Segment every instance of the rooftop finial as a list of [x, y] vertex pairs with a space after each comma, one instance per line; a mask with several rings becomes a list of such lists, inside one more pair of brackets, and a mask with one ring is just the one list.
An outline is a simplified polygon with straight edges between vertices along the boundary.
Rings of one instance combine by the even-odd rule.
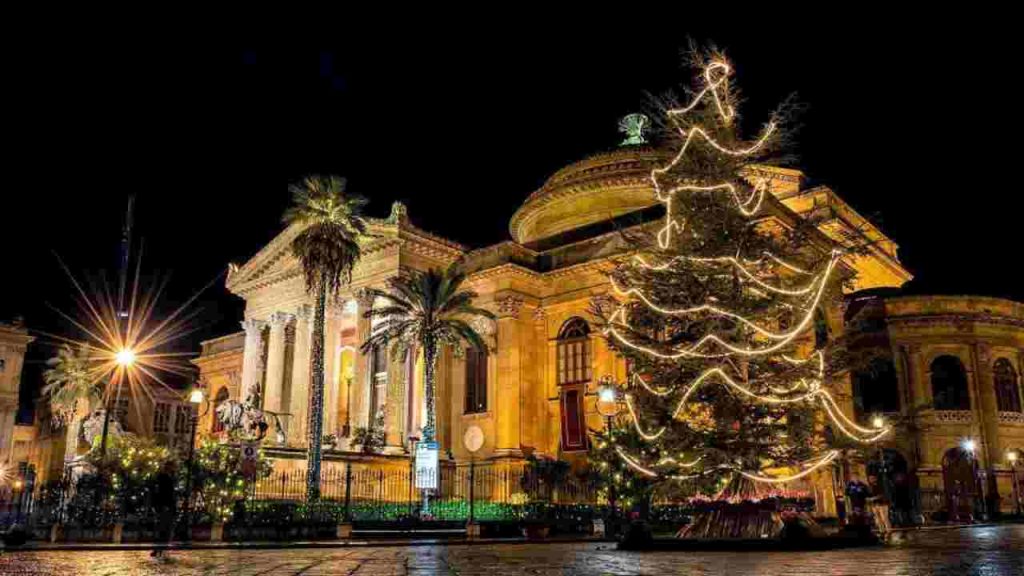
[[647, 142], [644, 132], [650, 124], [648, 117], [640, 113], [632, 113], [622, 118], [619, 122], [619, 131], [625, 134], [626, 138], [620, 143], [620, 146], [639, 145]]

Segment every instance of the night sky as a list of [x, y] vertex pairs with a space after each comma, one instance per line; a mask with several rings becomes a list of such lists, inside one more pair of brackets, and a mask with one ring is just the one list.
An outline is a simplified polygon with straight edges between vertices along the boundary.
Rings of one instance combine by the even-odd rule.
[[[912, 293], [968, 293], [1024, 299], [1021, 265], [1022, 196], [1017, 163], [1022, 107], [1012, 85], [1020, 67], [1010, 18], [980, 15], [872, 17], [834, 16], [825, 23], [779, 21], [746, 27], [688, 25], [696, 19], [644, 17], [598, 26], [572, 20], [540, 27], [483, 25], [394, 24], [376, 29], [344, 20], [321, 47], [264, 41], [206, 44], [182, 34], [172, 40], [50, 39], [4, 54], [6, 152], [0, 226], [3, 279], [0, 283], [0, 320], [22, 315], [30, 328], [65, 334], [71, 329], [50, 307], [73, 311], [71, 288], [53, 253], [58, 253], [77, 276], [94, 280], [116, 275], [121, 222], [128, 194], [136, 195], [136, 245], [142, 244], [144, 281], [170, 276], [163, 302], [172, 308], [223, 272], [228, 262], [243, 262], [279, 232], [288, 183], [307, 173], [334, 173], [348, 177], [351, 191], [370, 197], [370, 215], [385, 217], [393, 200], [404, 201], [415, 224], [475, 248], [506, 239], [510, 215], [549, 175], [566, 164], [618, 143], [617, 118], [640, 108], [645, 91], [659, 92], [689, 80], [678, 55], [688, 36], [726, 48], [747, 102], [740, 112], [754, 127], [791, 91], [806, 105], [797, 151], [810, 184], [827, 184], [898, 243], [902, 261], [917, 277], [907, 288]], [[198, 340], [237, 330], [243, 307], [218, 281], [199, 298], [199, 331], [180, 346], [198, 351]], [[33, 363], [47, 355], [37, 348]]]

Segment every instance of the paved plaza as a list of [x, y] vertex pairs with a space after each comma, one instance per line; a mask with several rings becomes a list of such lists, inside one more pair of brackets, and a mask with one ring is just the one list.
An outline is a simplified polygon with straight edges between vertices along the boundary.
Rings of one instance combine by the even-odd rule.
[[923, 531], [903, 535], [886, 547], [815, 553], [709, 553], [675, 552], [641, 553], [616, 551], [611, 544], [505, 544], [434, 546], [356, 546], [326, 549], [252, 550], [198, 550], [173, 552], [167, 561], [154, 561], [143, 551], [51, 551], [8, 553], [0, 559], [0, 574], [7, 575], [264, 575], [427, 575], [436, 574], [496, 576], [506, 574], [560, 575], [643, 574], [655, 575], [678, 574], [755, 574], [767, 576], [808, 574], [823, 575], [969, 575], [1014, 576], [1024, 574], [1024, 526], [1009, 526]]

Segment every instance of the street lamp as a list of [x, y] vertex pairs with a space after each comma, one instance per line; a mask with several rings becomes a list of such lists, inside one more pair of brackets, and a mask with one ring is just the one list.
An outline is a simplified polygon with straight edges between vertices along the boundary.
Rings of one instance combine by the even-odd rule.
[[[606, 423], [606, 431], [610, 442], [612, 433], [614, 429], [614, 419], [618, 414], [620, 410], [619, 394], [614, 379], [611, 375], [606, 375], [601, 378], [598, 390], [598, 398], [597, 407], [599, 414], [605, 417]], [[614, 481], [610, 481], [608, 485], [608, 498], [610, 513], [610, 518], [614, 519], [616, 512], [616, 498]]]
[[206, 400], [202, 387], [195, 387], [188, 396], [188, 400], [191, 405], [191, 428], [189, 450], [187, 462], [187, 469], [184, 512], [186, 536], [186, 540], [191, 540], [191, 510], [194, 457], [198, 421], [201, 415], [200, 408]]
[[129, 367], [135, 362], [136, 356], [135, 352], [129, 348], [123, 348], [117, 352], [115, 356], [115, 360], [118, 365], [125, 368]]
[[982, 518], [987, 518], [987, 505], [985, 499], [985, 489], [984, 482], [979, 479], [979, 473], [976, 453], [977, 447], [975, 440], [968, 438], [961, 442], [962, 449], [968, 454], [971, 459], [973, 482], [974, 480], [976, 494], [980, 494], [980, 508]]
[[[879, 470], [879, 480], [881, 484], [882, 490], [887, 500], [891, 501], [891, 491], [888, 480], [884, 449], [879, 441], [878, 448]], [[885, 420], [879, 413], [872, 417], [872, 426], [877, 430], [883, 429], [885, 425]]]
[[[115, 362], [121, 369], [126, 370], [134, 364], [136, 359], [136, 352], [130, 348], [126, 347], [120, 349], [115, 353], [114, 358]], [[106, 457], [107, 445], [110, 417], [110, 406], [104, 408], [104, 421], [101, 438], [101, 459]], [[115, 396], [115, 407], [119, 398], [120, 386], [120, 379], [118, 376], [117, 381], [117, 393]]]
[[1011, 472], [1011, 479], [1016, 509], [1016, 513], [1019, 517], [1023, 514], [1020, 490], [1018, 483], [1016, 469], [1020, 455], [1016, 450], [1012, 450], [1007, 453], [1006, 457], [1008, 461]]

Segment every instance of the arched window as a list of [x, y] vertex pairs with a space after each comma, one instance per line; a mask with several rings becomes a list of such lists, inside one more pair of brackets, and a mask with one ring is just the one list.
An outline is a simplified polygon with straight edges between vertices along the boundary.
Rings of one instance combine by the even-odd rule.
[[970, 402], [966, 372], [962, 363], [957, 357], [949, 355], [942, 355], [933, 360], [931, 367], [931, 378], [934, 409], [940, 410], [970, 410]]
[[1019, 384], [1018, 386], [1018, 376], [1011, 363], [1006, 358], [1000, 358], [995, 362], [993, 369], [994, 383], [997, 401], [997, 410], [1003, 412], [1022, 412]]
[[586, 382], [591, 379], [589, 328], [588, 324], [582, 318], [572, 318], [565, 323], [558, 336], [557, 352], [558, 384], [562, 385]]
[[586, 431], [583, 401], [586, 383], [591, 380], [591, 369], [590, 332], [589, 325], [582, 319], [577, 317], [569, 320], [565, 323], [559, 333], [557, 345], [557, 382], [559, 386], [561, 401], [561, 446], [563, 451], [578, 451], [586, 449]]
[[900, 412], [900, 401], [897, 374], [892, 360], [887, 357], [875, 357], [864, 367], [854, 370], [852, 374], [852, 383], [854, 398], [854, 402], [859, 414], [863, 416], [884, 412]]
[[212, 433], [217, 434], [223, 432], [225, 428], [224, 423], [220, 420], [218, 410], [223, 403], [229, 399], [229, 393], [226, 387], [222, 387], [216, 394], [213, 405], [212, 418], [212, 424], [211, 429]]

